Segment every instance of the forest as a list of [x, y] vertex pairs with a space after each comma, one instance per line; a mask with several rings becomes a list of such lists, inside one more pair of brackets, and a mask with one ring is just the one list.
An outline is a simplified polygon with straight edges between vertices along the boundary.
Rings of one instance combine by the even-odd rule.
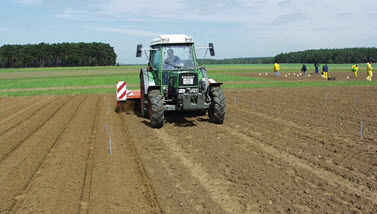
[[[0, 47], [0, 68], [45, 67], [65, 67], [88, 66], [102, 66], [115, 65], [117, 56], [113, 48], [109, 44], [101, 43], [81, 43], [64, 43], [50, 44], [46, 43], [19, 45], [4, 45]], [[339, 64], [364, 63], [370, 61], [377, 62], [377, 48], [355, 48], [333, 49], [327, 49], [309, 50], [278, 54], [274, 57], [260, 57], [217, 59], [205, 59], [203, 63], [201, 58], [197, 61], [202, 64], [270, 64], [275, 62], [282, 63], [317, 63]]]
[[[251, 57], [249, 58], [238, 58], [220, 59], [206, 59], [204, 60], [204, 64], [270, 64], [274, 62], [274, 57]], [[199, 63], [201, 63], [203, 59], [199, 59]]]
[[282, 53], [275, 56], [274, 61], [280, 63], [312, 63], [319, 62], [317, 63], [340, 64], [365, 63], [369, 61], [376, 62], [377, 60], [377, 48], [371, 47], [373, 48], [355, 48], [333, 49], [327, 49], [309, 50], [294, 52], [286, 53]]
[[100, 66], [115, 65], [117, 56], [113, 48], [109, 44], [92, 42], [94, 43], [85, 43], [82, 42], [78, 43], [65, 43], [49, 44], [45, 43], [20, 45], [4, 45], [0, 47], [0, 68], [12, 68], [35, 67], [64, 67], [87, 66]]

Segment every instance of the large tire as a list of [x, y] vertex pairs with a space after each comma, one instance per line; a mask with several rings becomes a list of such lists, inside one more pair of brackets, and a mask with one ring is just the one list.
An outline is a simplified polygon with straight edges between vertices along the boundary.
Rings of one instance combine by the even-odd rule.
[[151, 90], [148, 94], [148, 99], [149, 115], [150, 119], [151, 127], [156, 128], [160, 128], [163, 126], [164, 122], [164, 113], [163, 98], [161, 94], [160, 90]]
[[148, 101], [146, 97], [145, 96], [144, 81], [142, 73], [141, 72], [140, 77], [140, 108], [142, 117], [147, 118], [149, 117], [148, 105]]
[[226, 107], [225, 98], [223, 91], [220, 87], [216, 86], [212, 87], [211, 87], [210, 91], [211, 103], [210, 107], [208, 111], [209, 119], [210, 121], [216, 124], [222, 124], [224, 120], [226, 111]]

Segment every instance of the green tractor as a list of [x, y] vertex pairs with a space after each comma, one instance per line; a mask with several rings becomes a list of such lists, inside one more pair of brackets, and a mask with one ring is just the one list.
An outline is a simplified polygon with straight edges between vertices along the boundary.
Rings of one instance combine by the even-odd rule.
[[[137, 45], [137, 50], [136, 57], [141, 57], [143, 50], [148, 60], [148, 67], [140, 70], [140, 89], [141, 113], [143, 117], [150, 119], [150, 123], [153, 128], [161, 128], [164, 123], [164, 115], [165, 111], [194, 111], [204, 114], [208, 111], [210, 121], [216, 124], [222, 124], [224, 120], [226, 109], [225, 97], [221, 87], [222, 83], [218, 83], [213, 79], [208, 79], [207, 73], [206, 69], [198, 64], [195, 51], [198, 49], [206, 49], [205, 56], [209, 50], [211, 56], [215, 55], [213, 44], [210, 42], [208, 47], [203, 47], [195, 48], [192, 37], [184, 35], [161, 35], [152, 41], [150, 48], [144, 50], [142, 45]], [[147, 51], [149, 51], [149, 58], [147, 52]]]

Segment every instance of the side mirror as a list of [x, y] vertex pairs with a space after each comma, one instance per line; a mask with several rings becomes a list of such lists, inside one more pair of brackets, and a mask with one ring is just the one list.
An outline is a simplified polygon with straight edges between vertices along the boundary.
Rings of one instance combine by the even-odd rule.
[[140, 44], [136, 46], [138, 47], [137, 48], [136, 57], [141, 57], [142, 55], [142, 50], [140, 50], [144, 47], [142, 46], [144, 45]]
[[209, 48], [210, 54], [211, 56], [215, 56], [215, 53], [213, 43], [209, 43]]

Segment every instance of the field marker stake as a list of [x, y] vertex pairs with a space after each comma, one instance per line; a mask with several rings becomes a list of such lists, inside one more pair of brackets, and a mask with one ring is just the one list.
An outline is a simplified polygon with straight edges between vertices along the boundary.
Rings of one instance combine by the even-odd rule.
[[107, 132], [107, 134], [110, 138], [108, 128], [106, 122], [105, 124], [105, 128]]
[[255, 103], [253, 99], [253, 109], [255, 109]]
[[109, 148], [110, 150], [109, 151], [111, 156], [112, 152], [112, 147], [111, 138], [109, 138], [109, 143], [110, 147]]
[[108, 128], [106, 122], [105, 124], [105, 128], [107, 132], [107, 134], [109, 138], [109, 153], [112, 154], [112, 147], [111, 138], [109, 134]]
[[356, 104], [356, 96], [354, 96], [354, 107]]
[[325, 100], [327, 103], [328, 97], [328, 93], [326, 93], [326, 97]]
[[107, 107], [108, 108], [107, 115], [109, 115], [109, 101]]
[[360, 137], [363, 137], [363, 122], [361, 122], [361, 126], [360, 131], [361, 129], [360, 133]]
[[237, 102], [237, 99], [235, 95], [234, 99], [234, 103], [236, 106]]
[[103, 94], [104, 100], [106, 100], [105, 94], [104, 96]]

